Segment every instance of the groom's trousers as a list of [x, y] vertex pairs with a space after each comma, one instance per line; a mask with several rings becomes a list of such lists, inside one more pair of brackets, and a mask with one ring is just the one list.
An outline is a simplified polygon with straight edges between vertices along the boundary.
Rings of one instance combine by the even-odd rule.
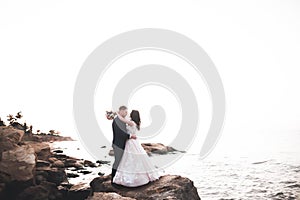
[[115, 161], [114, 161], [112, 169], [112, 179], [111, 179], [112, 181], [114, 177], [118, 167], [123, 155], [124, 151], [124, 149], [122, 149], [119, 147], [115, 145], [112, 145], [114, 152]]

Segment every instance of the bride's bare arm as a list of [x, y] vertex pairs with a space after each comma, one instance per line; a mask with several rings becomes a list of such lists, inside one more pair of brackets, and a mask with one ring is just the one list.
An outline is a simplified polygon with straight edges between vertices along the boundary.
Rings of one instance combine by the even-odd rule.
[[134, 126], [134, 122], [128, 120], [123, 117], [117, 112], [117, 114], [120, 120], [129, 125], [130, 126]]

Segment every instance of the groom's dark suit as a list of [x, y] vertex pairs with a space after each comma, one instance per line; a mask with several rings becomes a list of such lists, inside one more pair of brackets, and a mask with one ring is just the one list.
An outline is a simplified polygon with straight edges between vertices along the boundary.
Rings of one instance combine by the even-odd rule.
[[113, 135], [112, 148], [113, 146], [115, 160], [113, 164], [112, 171], [112, 180], [115, 175], [117, 169], [122, 158], [126, 143], [127, 139], [131, 138], [130, 137], [129, 133], [128, 135], [126, 129], [126, 124], [119, 119], [119, 117], [116, 117], [113, 121], [112, 125]]

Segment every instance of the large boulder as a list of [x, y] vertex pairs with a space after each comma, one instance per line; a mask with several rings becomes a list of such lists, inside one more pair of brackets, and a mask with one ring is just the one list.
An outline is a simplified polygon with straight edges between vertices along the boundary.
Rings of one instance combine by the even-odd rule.
[[166, 146], [160, 143], [143, 143], [141, 144], [142, 146], [149, 155], [149, 153], [162, 154], [167, 154], [167, 153], [176, 151], [177, 150], [172, 147]]
[[24, 135], [24, 131], [15, 129], [16, 128], [0, 126], [0, 182], [5, 183], [13, 181], [26, 181], [33, 178], [33, 170], [35, 166], [35, 162], [36, 158], [34, 149], [29, 145], [19, 145]]
[[116, 193], [112, 192], [104, 193], [106, 192], [95, 192], [93, 196], [88, 197], [86, 200], [101, 200], [99, 199], [104, 200], [136, 200], [136, 199], [128, 197], [123, 197], [120, 195]]
[[111, 176], [109, 175], [107, 176], [97, 177], [90, 183], [92, 194], [98, 192], [114, 192], [124, 197], [128, 197], [139, 200], [152, 200], [175, 199], [179, 199], [186, 200], [184, 199], [195, 200], [200, 200], [197, 190], [193, 183], [190, 179], [176, 175], [167, 175], [160, 177], [160, 179], [143, 186], [133, 188], [121, 187], [113, 187], [110, 182]]
[[38, 158], [38, 159], [43, 160], [48, 160], [51, 155], [51, 152], [49, 143], [45, 142], [43, 142], [27, 141], [23, 143], [28, 144], [33, 147], [36, 154]]
[[18, 144], [21, 140], [24, 134], [24, 131], [18, 130], [11, 127], [1, 126], [0, 127], [0, 160], [1, 162], [2, 152], [10, 150], [18, 146]]
[[23, 146], [18, 146], [10, 150], [2, 152], [2, 159], [0, 163], [0, 172], [5, 174], [8, 179], [4, 180], [0, 178], [0, 182], [10, 182], [15, 180], [20, 181], [26, 181], [32, 179], [34, 175], [33, 173], [34, 167], [35, 169], [36, 158], [34, 150], [31, 146], [27, 145], [21, 145]]
[[0, 129], [0, 199], [14, 199], [17, 194], [25, 188], [31, 185], [33, 181], [35, 164], [36, 157], [34, 151], [32, 147], [28, 145], [22, 145], [21, 141], [24, 135], [24, 131], [15, 129], [11, 127], [1, 126]]

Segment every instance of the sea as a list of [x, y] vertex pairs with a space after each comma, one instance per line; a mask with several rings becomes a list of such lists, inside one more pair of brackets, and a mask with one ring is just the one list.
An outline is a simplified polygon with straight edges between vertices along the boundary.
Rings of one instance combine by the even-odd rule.
[[[284, 133], [277, 140], [285, 146], [289, 146], [291, 148], [279, 148], [271, 152], [259, 152], [242, 154], [239, 152], [233, 155], [232, 154], [220, 153], [216, 155], [208, 156], [201, 160], [198, 153], [183, 153], [177, 152], [183, 156], [171, 165], [162, 169], [164, 174], [173, 174], [187, 177], [193, 181], [198, 193], [202, 200], [242, 200], [246, 199], [253, 200], [281, 199], [294, 200], [300, 200], [300, 144], [300, 135], [297, 131], [290, 134]], [[53, 143], [53, 149], [62, 149], [67, 155], [82, 159], [90, 160], [94, 162], [97, 160], [87, 153], [80, 141], [63, 141]], [[99, 172], [110, 175], [113, 156], [108, 155], [100, 159], [111, 162], [108, 164], [104, 164], [100, 167], [94, 168], [86, 168], [92, 173], [85, 175], [81, 175], [76, 178], [69, 178], [69, 182], [73, 184], [84, 183], [88, 184], [93, 178], [97, 177]], [[154, 163], [156, 159], [166, 158], [168, 156], [174, 156], [174, 154], [168, 154], [166, 155], [154, 155], [149, 157]], [[108, 151], [110, 147], [99, 148], [99, 151]], [[74, 171], [68, 171], [66, 172], [74, 173]], [[292, 144], [287, 143], [292, 140]]]

